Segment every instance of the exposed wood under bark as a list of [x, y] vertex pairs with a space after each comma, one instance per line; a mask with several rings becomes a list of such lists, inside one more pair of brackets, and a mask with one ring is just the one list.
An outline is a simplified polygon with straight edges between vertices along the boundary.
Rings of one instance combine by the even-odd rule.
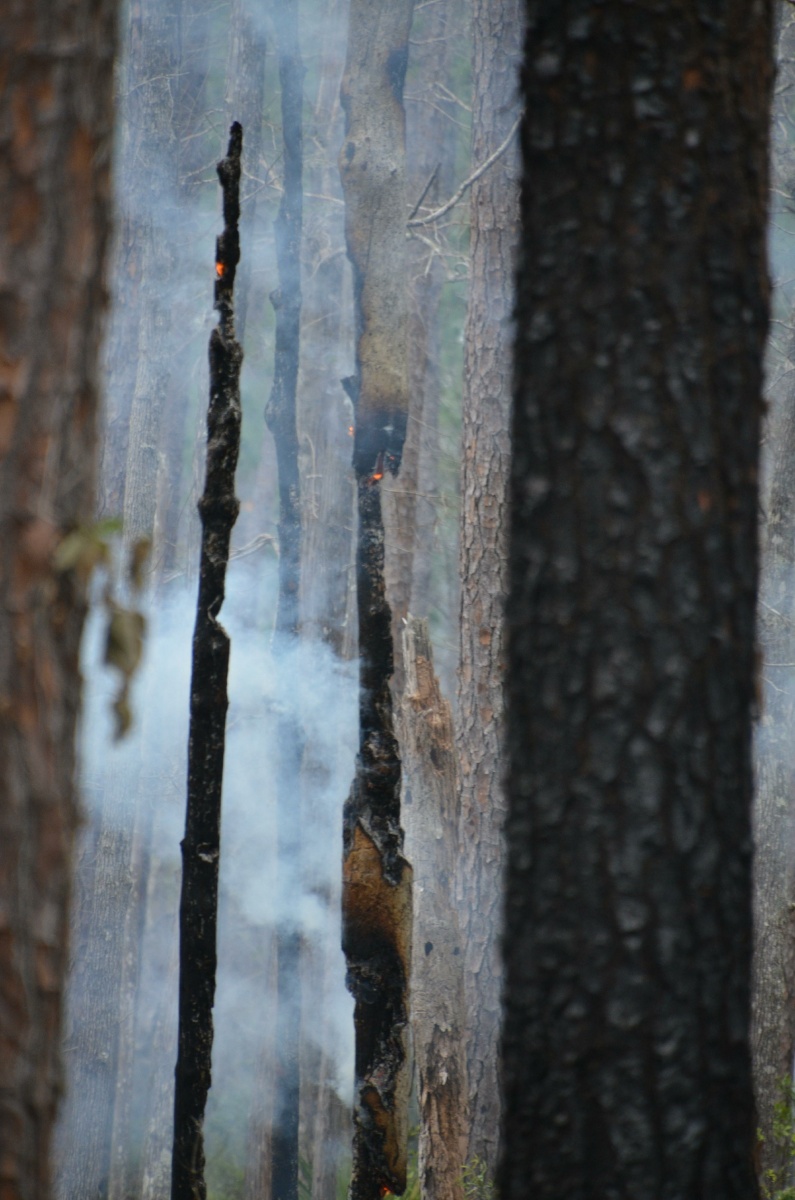
[[205, 486], [199, 505], [203, 533], [191, 683], [186, 826], [182, 849], [183, 872], [180, 908], [180, 969], [178, 1055], [175, 1074], [174, 1125], [171, 1190], [172, 1200], [204, 1200], [206, 1193], [204, 1174], [203, 1119], [211, 1079], [212, 1021], [216, 968], [216, 942], [221, 803], [226, 721], [230, 640], [217, 618], [223, 603], [231, 533], [240, 507], [233, 488], [240, 443], [241, 416], [239, 386], [242, 350], [235, 338], [233, 295], [235, 274], [239, 256], [239, 186], [241, 169], [242, 127], [232, 123], [227, 154], [217, 169], [223, 192], [224, 229], [216, 244], [215, 306], [220, 316], [209, 342], [210, 389]]
[[360, 743], [354, 782], [343, 817], [343, 945], [348, 967], [348, 985], [355, 999], [354, 1156], [350, 1200], [380, 1200], [384, 1189], [401, 1194], [406, 1184], [409, 1075], [408, 1062], [408, 997], [410, 962], [412, 872], [403, 855], [403, 833], [400, 827], [401, 767], [394, 730], [390, 684], [393, 658], [389, 608], [385, 597], [383, 531], [380, 489], [365, 479], [358, 483], [359, 529], [357, 547], [357, 588], [360, 640]]
[[457, 837], [457, 797], [453, 723], [449, 704], [442, 695], [433, 668], [432, 650], [427, 621], [409, 617], [403, 636], [406, 685], [400, 717], [400, 739], [404, 770], [404, 797], [407, 831], [406, 844], [414, 872], [414, 914], [411, 985], [411, 1017], [414, 1055], [417, 1067], [420, 1116], [419, 1151], [419, 1184], [423, 1200], [463, 1200], [462, 1176], [467, 1144], [467, 1104], [463, 962], [457, 914], [454, 903], [454, 879]]
[[[280, 288], [270, 296], [276, 312], [274, 382], [265, 415], [275, 443], [279, 482], [279, 589], [273, 652], [277, 662], [284, 659], [298, 636], [301, 539], [300, 485], [296, 420], [296, 394], [298, 377], [301, 305], [300, 261], [303, 202], [303, 133], [302, 118], [304, 69], [299, 49], [297, 0], [282, 0], [274, 17], [277, 36], [284, 154], [283, 192], [274, 228]], [[271, 1147], [271, 1194], [274, 1200], [297, 1200], [299, 1173], [299, 1107], [300, 973], [301, 935], [297, 924], [282, 922], [276, 930], [276, 1087]], [[284, 896], [299, 877], [302, 836], [299, 796], [304, 733], [286, 703], [278, 734], [279, 751], [276, 772], [279, 889]], [[283, 665], [281, 687], [290, 688]]]

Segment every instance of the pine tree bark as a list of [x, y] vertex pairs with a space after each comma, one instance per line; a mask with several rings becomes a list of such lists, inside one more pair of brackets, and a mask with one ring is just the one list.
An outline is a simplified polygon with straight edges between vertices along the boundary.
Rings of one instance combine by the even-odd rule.
[[[472, 187], [470, 214], [470, 289], [465, 333], [460, 532], [460, 644], [456, 744], [460, 767], [460, 821], [457, 889], [465, 959], [469, 1117], [468, 1159], [479, 1158], [491, 1176], [496, 1168], [500, 1115], [498, 1055], [501, 978], [498, 943], [502, 905], [504, 799], [501, 757], [504, 655], [503, 603], [507, 588], [507, 491], [508, 485], [513, 285], [518, 219], [518, 151], [515, 143]], [[476, 0], [474, 11], [472, 163], [482, 164], [507, 137], [518, 113], [518, 76], [523, 18], [523, 0]]]
[[689, 3], [590, 4], [531, 0], [524, 77], [526, 105], [512, 481], [511, 587], [509, 605], [507, 891], [505, 945], [505, 1148], [500, 1189], [504, 1200], [615, 1197], [748, 1198], [758, 1194], [752, 1159], [754, 1124], [748, 1039], [751, 932], [750, 813], [758, 456], [763, 354], [768, 314], [765, 235], [772, 3], [694, 9]]
[[223, 193], [224, 229], [216, 244], [215, 306], [220, 316], [209, 343], [210, 383], [205, 486], [199, 505], [202, 528], [202, 547], [191, 683], [187, 813], [182, 851], [183, 869], [180, 909], [180, 968], [178, 1054], [175, 1073], [174, 1132], [171, 1184], [171, 1200], [205, 1200], [203, 1120], [211, 1080], [212, 1016], [215, 988], [220, 826], [230, 641], [217, 618], [223, 603], [231, 533], [240, 507], [233, 489], [239, 451], [241, 418], [239, 384], [242, 351], [234, 335], [234, 280], [239, 257], [239, 189], [241, 168], [242, 128], [233, 122], [226, 156], [217, 166]]
[[413, 1048], [417, 1068], [420, 1118], [418, 1172], [421, 1195], [429, 1200], [463, 1200], [462, 1182], [467, 1142], [463, 962], [454, 893], [457, 798], [453, 721], [449, 703], [443, 698], [433, 667], [433, 657], [427, 621], [409, 616], [403, 635], [406, 686], [401, 709], [400, 738], [404, 768], [404, 798], [407, 826], [406, 847], [414, 870], [411, 1005]]
[[52, 556], [61, 538], [74, 527], [92, 520], [94, 503], [99, 344], [106, 293], [104, 275], [110, 224], [110, 164], [113, 121], [112, 78], [116, 39], [116, 5], [108, 0], [58, 0], [54, 3], [14, 3], [6, 7], [0, 56], [3, 153], [0, 157], [0, 245], [4, 276], [0, 330], [0, 522], [3, 552], [0, 562], [0, 697], [0, 773], [3, 795], [0, 819], [0, 1004], [3, 1050], [0, 1074], [0, 1192], [10, 1200], [48, 1200], [51, 1193], [50, 1147], [61, 1081], [62, 1000], [68, 948], [68, 908], [77, 804], [75, 789], [75, 725], [80, 703], [78, 652], [86, 604], [84, 576], [56, 571]]
[[347, 124], [339, 162], [345, 202], [347, 251], [353, 268], [356, 326], [356, 376], [346, 382], [355, 412], [354, 452], [358, 519], [356, 565], [360, 666], [359, 701], [360, 736], [355, 778], [343, 814], [343, 946], [348, 966], [348, 985], [355, 999], [354, 1142], [350, 1200], [380, 1200], [386, 1190], [400, 1195], [405, 1189], [409, 1077], [407, 1043], [411, 924], [411, 870], [403, 855], [403, 832], [400, 826], [400, 764], [390, 687], [394, 659], [390, 614], [384, 583], [384, 532], [379, 483], [386, 469], [399, 471], [407, 420], [407, 309], [405, 266], [405, 126], [402, 102], [413, 0], [350, 0], [346, 66], [340, 94]]

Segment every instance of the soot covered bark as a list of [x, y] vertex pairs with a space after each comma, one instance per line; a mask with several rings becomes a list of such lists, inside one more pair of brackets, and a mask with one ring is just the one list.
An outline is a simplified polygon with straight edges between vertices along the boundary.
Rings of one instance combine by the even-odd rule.
[[765, 243], [767, 126], [771, 78], [771, 3], [605, 2], [534, 0], [527, 5], [522, 241], [517, 314], [508, 686], [509, 799], [504, 1058], [506, 1144], [500, 1185], [505, 1200], [747, 1198], [758, 1194], [751, 1157], [754, 1128], [748, 1041], [751, 931], [751, 708], [754, 691], [754, 611], [757, 568], [757, 472], [763, 355], [768, 313]]
[[217, 618], [223, 602], [231, 536], [239, 506], [234, 489], [240, 442], [241, 415], [239, 381], [243, 352], [235, 337], [233, 293], [239, 254], [239, 189], [241, 169], [242, 127], [236, 122], [231, 126], [227, 155], [216, 168], [223, 191], [224, 231], [217, 240], [215, 302], [220, 317], [209, 343], [210, 395], [207, 424], [206, 484], [199, 502], [202, 536], [198, 602], [194, 635], [191, 685], [186, 826], [182, 849], [183, 871], [180, 910], [180, 966], [178, 1056], [176, 1068], [171, 1200], [204, 1200], [206, 1193], [204, 1174], [203, 1120], [211, 1080], [212, 1020], [216, 973], [216, 941], [221, 803], [227, 707], [227, 687], [230, 641]]

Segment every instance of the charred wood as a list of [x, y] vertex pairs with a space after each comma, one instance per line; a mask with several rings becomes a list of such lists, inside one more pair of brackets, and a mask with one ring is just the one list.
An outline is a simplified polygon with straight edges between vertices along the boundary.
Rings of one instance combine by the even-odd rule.
[[241, 168], [242, 128], [236, 121], [231, 127], [227, 155], [216, 168], [223, 191], [224, 229], [216, 244], [215, 306], [220, 316], [209, 342], [210, 389], [205, 486], [199, 502], [202, 536], [198, 605], [193, 643], [186, 825], [182, 847], [183, 873], [180, 912], [180, 969], [178, 1055], [175, 1075], [174, 1130], [171, 1189], [172, 1200], [205, 1200], [204, 1172], [203, 1120], [211, 1080], [212, 1022], [216, 969], [216, 942], [222, 782], [228, 701], [227, 688], [230, 640], [217, 618], [223, 603], [231, 534], [240, 507], [233, 488], [239, 451], [241, 418], [239, 386], [242, 350], [234, 335], [234, 283], [239, 254], [239, 188]]

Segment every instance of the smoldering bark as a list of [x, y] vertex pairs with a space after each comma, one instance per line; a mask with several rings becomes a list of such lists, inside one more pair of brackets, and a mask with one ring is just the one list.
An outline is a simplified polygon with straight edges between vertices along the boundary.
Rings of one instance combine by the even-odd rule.
[[406, 261], [405, 242], [405, 120], [402, 98], [408, 55], [408, 40], [414, 0], [350, 0], [346, 66], [340, 94], [345, 117], [345, 136], [339, 159], [345, 203], [346, 243], [353, 271], [356, 317], [356, 382], [351, 391], [355, 410], [354, 467], [358, 477], [399, 470], [406, 430], [408, 406]]
[[0, 594], [0, 692], [3, 716], [0, 726], [0, 775], [4, 800], [0, 808], [0, 1005], [3, 1015], [3, 1051], [0, 1075], [0, 1192], [10, 1200], [48, 1200], [51, 1193], [50, 1146], [61, 1084], [62, 1001], [68, 950], [68, 914], [77, 805], [75, 786], [75, 726], [80, 704], [79, 647], [86, 606], [86, 579], [77, 572], [57, 573], [52, 555], [65, 533], [93, 519], [98, 395], [98, 357], [106, 292], [104, 276], [110, 225], [110, 167], [113, 121], [112, 77], [116, 40], [116, 5], [105, 0], [10, 4], [3, 13], [0, 184], [0, 254], [3, 263], [2, 316], [0, 323]]
[[[512, 316], [516, 243], [518, 232], [518, 151], [516, 143], [472, 185], [470, 212], [470, 286], [464, 340], [465, 349], [462, 425], [459, 663], [456, 743], [459, 760], [460, 823], [457, 889], [465, 959], [469, 1117], [468, 1158], [480, 1158], [492, 1176], [496, 1167], [500, 1117], [498, 1050], [500, 1023], [501, 967], [499, 949], [504, 861], [503, 828], [505, 805], [502, 784], [502, 729], [505, 650], [503, 608], [507, 585], [507, 504], [511, 391]], [[472, 163], [481, 164], [501, 145], [515, 121], [519, 109], [518, 80], [524, 5], [521, 0], [477, 0], [474, 6]]]
[[197, 611], [193, 642], [188, 759], [188, 789], [185, 836], [181, 844], [183, 869], [180, 909], [180, 964], [178, 1054], [175, 1073], [174, 1130], [171, 1184], [171, 1200], [205, 1199], [203, 1125], [207, 1094], [211, 1083], [212, 1011], [215, 990], [217, 913], [221, 805], [230, 640], [217, 618], [223, 603], [231, 533], [240, 507], [233, 488], [239, 450], [241, 417], [239, 384], [242, 350], [235, 338], [233, 297], [235, 274], [239, 258], [239, 193], [242, 128], [233, 122], [226, 156], [216, 168], [223, 191], [224, 229], [216, 244], [215, 306], [220, 316], [209, 342], [210, 389], [205, 486], [198, 505], [203, 530]]
[[407, 1047], [411, 922], [411, 870], [403, 855], [403, 834], [400, 824], [400, 760], [395, 732], [390, 681], [394, 667], [391, 616], [384, 583], [384, 531], [379, 483], [386, 468], [398, 472], [406, 428], [407, 380], [405, 245], [405, 128], [402, 101], [413, 1], [350, 0], [347, 61], [340, 94], [347, 126], [339, 161], [345, 204], [346, 244], [353, 271], [356, 326], [356, 375], [346, 383], [355, 411], [354, 457], [358, 518], [356, 564], [360, 667], [359, 694], [359, 745], [354, 782], [343, 814], [343, 946], [348, 966], [348, 984], [355, 1001], [354, 1140], [350, 1200], [379, 1200], [385, 1190], [401, 1194], [406, 1184], [408, 1073]]
[[421, 1195], [429, 1200], [463, 1200], [462, 1182], [467, 1142], [465, 1024], [463, 959], [454, 894], [457, 829], [456, 763], [452, 715], [435, 675], [427, 621], [409, 617], [403, 636], [406, 683], [400, 720], [407, 830], [406, 845], [414, 870], [411, 999], [413, 1050], [417, 1068], [420, 1119], [418, 1171]]
[[382, 1189], [401, 1195], [406, 1185], [409, 1075], [408, 1064], [408, 994], [411, 953], [411, 868], [403, 856], [403, 832], [400, 826], [401, 767], [394, 727], [390, 683], [393, 667], [391, 616], [385, 595], [383, 526], [380, 489], [367, 478], [358, 482], [357, 594], [359, 617], [360, 670], [359, 700], [360, 736], [355, 779], [343, 813], [343, 945], [348, 967], [348, 986], [355, 999], [354, 1153], [350, 1200], [380, 1200]]
[[[283, 194], [274, 228], [280, 287], [271, 297], [276, 313], [274, 381], [265, 417], [274, 438], [279, 476], [279, 591], [275, 629], [274, 656], [283, 663], [298, 634], [301, 539], [301, 518], [296, 405], [299, 358], [301, 306], [300, 262], [303, 197], [303, 65], [299, 48], [297, 0], [282, 0], [276, 19], [284, 156]], [[301, 935], [298, 926], [282, 923], [276, 930], [276, 1001], [277, 1005], [275, 1119], [271, 1137], [271, 1194], [281, 1200], [298, 1200], [299, 1122], [300, 967]], [[280, 718], [279, 757], [277, 768], [278, 858], [282, 894], [286, 893], [299, 870], [302, 837], [299, 795], [303, 734], [296, 717], [286, 714]]]
[[[769, 1181], [771, 1171], [781, 1187], [789, 1182], [790, 1161], [787, 1148], [776, 1132], [776, 1106], [787, 1102], [785, 1089], [790, 1079], [795, 1051], [795, 866], [791, 852], [795, 807], [795, 780], [791, 750], [791, 730], [795, 712], [787, 669], [774, 664], [795, 662], [793, 587], [795, 580], [795, 390], [791, 372], [785, 374], [768, 425], [770, 486], [763, 508], [760, 596], [757, 615], [761, 660], [762, 711], [756, 733], [756, 788], [754, 814], [754, 968], [752, 994], [752, 1053], [759, 1139], [759, 1181]], [[795, 163], [790, 139], [786, 99], [792, 76], [792, 52], [795, 41], [795, 15], [782, 10], [778, 42], [779, 75], [773, 125], [774, 194], [791, 196], [795, 187]], [[790, 333], [785, 342], [785, 361], [791, 362], [795, 353], [795, 337]]]
[[751, 709], [754, 691], [754, 614], [757, 550], [757, 472], [763, 353], [768, 315], [765, 238], [767, 125], [771, 83], [771, 3], [733, 4], [705, 13], [684, 2], [592, 5], [534, 0], [528, 4], [522, 217], [513, 431], [511, 581], [508, 615], [508, 785], [504, 1067], [505, 1150], [500, 1183], [504, 1200], [595, 1197], [755, 1197], [758, 1193], [752, 1158], [754, 1124], [748, 1039], [751, 933]]

